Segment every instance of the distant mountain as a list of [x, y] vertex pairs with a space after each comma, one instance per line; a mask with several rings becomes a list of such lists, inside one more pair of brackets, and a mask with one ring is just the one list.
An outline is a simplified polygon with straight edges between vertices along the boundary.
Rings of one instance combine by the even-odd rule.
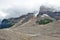
[[14, 24], [19, 22], [20, 21], [24, 19], [24, 21], [22, 23], [27, 21], [34, 16], [34, 13], [28, 13], [28, 14], [20, 16], [21, 17], [13, 18], [9, 18], [8, 20], [12, 21]]
[[60, 12], [56, 11], [52, 8], [47, 7], [45, 6], [41, 6], [40, 9], [39, 14], [36, 16], [39, 16], [45, 14], [46, 14], [53, 18], [57, 20], [60, 20]]
[[8, 28], [12, 26], [22, 20], [21, 24], [22, 24], [30, 20], [34, 15], [34, 13], [28, 13], [27, 15], [23, 15], [19, 17], [15, 18], [3, 19], [1, 23], [0, 28]]

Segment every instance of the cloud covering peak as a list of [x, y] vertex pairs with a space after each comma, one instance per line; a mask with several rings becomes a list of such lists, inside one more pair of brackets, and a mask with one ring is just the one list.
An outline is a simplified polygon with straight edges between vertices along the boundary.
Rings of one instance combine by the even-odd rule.
[[[29, 12], [38, 11], [41, 5], [43, 4], [50, 4], [54, 6], [55, 7], [59, 7], [60, 5], [60, 0], [0, 0], [0, 16], [1, 14], [0, 20], [2, 18], [6, 18], [7, 16], [7, 18], [11, 17], [15, 17], [25, 14]], [[51, 5], [49, 5], [49, 6], [50, 6]]]

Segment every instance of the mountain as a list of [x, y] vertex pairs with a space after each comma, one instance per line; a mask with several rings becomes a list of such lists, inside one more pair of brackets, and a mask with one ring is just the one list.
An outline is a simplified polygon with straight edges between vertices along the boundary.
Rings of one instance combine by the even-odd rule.
[[20, 20], [24, 19], [28, 20], [32, 17], [34, 13], [28, 13], [28, 14], [20, 16], [20, 17], [15, 18], [11, 18], [7, 19], [10, 20], [14, 23], [18, 23]]
[[28, 14], [20, 16], [21, 17], [11, 18], [7, 19], [3, 19], [0, 26], [0, 30], [2, 28], [8, 28], [12, 26], [22, 20], [23, 20], [21, 24], [22, 24], [30, 20], [34, 15], [34, 13], [28, 13]]
[[[5, 29], [0, 29], [0, 40], [60, 40], [60, 20], [55, 22], [50, 23], [46, 25], [39, 25], [34, 22], [36, 22], [36, 18], [35, 17], [31, 19], [27, 22], [21, 25], [18, 25], [17, 27]], [[18, 24], [19, 24], [19, 23], [18, 22]]]
[[39, 14], [36, 16], [44, 15], [42, 14], [46, 14], [53, 18], [57, 20], [60, 20], [60, 12], [59, 11], [55, 11], [55, 9], [51, 7], [41, 6], [40, 9]]

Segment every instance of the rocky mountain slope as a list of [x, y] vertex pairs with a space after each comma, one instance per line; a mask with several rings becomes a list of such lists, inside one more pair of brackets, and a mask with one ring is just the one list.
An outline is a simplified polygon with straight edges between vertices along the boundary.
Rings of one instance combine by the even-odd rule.
[[39, 25], [34, 22], [36, 22], [36, 18], [32, 18], [32, 19], [25, 23], [21, 25], [19, 25], [16, 27], [11, 28], [7, 29], [0, 29], [0, 39], [3, 40], [60, 40], [60, 21], [53, 22], [45, 25]]

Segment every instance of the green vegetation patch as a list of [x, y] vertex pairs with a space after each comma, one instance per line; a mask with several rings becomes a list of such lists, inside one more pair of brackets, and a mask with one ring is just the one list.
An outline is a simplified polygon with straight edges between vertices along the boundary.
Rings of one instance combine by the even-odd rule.
[[47, 24], [54, 21], [50, 19], [43, 19], [36, 22], [36, 23], [41, 24], [45, 25], [43, 24]]

